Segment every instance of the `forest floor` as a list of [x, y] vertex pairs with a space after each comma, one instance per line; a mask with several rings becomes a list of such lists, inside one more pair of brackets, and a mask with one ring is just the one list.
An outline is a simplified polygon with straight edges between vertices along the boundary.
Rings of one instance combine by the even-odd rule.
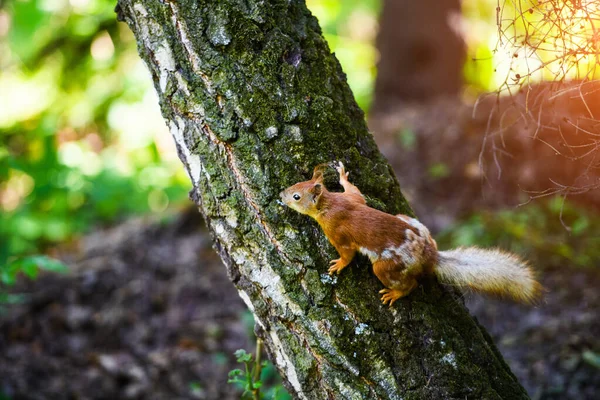
[[[228, 371], [238, 367], [232, 353], [239, 348], [252, 349], [251, 329], [245, 307], [227, 276], [225, 268], [211, 247], [211, 240], [198, 213], [193, 211], [161, 224], [137, 220], [87, 236], [78, 243], [77, 249], [60, 254], [72, 268], [66, 275], [46, 274], [34, 282], [22, 281], [13, 291], [27, 294], [25, 302], [0, 310], [0, 399], [237, 399], [240, 393], [227, 382]], [[548, 291], [543, 303], [535, 307], [526, 307], [471, 295], [467, 295], [467, 304], [477, 318], [488, 330], [517, 377], [534, 399], [597, 399], [600, 394], [600, 321], [598, 317], [600, 306], [600, 274], [598, 270], [565, 268], [542, 271], [542, 282]]]

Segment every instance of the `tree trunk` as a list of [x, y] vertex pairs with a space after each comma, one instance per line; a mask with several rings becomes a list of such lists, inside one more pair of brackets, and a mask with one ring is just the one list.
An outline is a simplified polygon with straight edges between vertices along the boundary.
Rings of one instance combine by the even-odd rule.
[[351, 172], [351, 178], [369, 199], [369, 203], [392, 213], [411, 213], [387, 162], [380, 155], [338, 63], [322, 37], [320, 28], [302, 1], [180, 1], [120, 0], [116, 11], [127, 22], [137, 38], [139, 51], [149, 68], [160, 99], [162, 113], [176, 141], [177, 149], [194, 186], [191, 193], [215, 238], [215, 244], [241, 297], [256, 316], [258, 334], [263, 338], [292, 395], [301, 399], [337, 398], [360, 399], [526, 398], [526, 394], [506, 365], [485, 331], [473, 320], [454, 294], [430, 281], [390, 309], [379, 303], [381, 285], [367, 267], [368, 261], [361, 259], [335, 279], [326, 274], [328, 263], [336, 254], [314, 221], [284, 208], [278, 201], [278, 193], [287, 186], [309, 177], [315, 164], [341, 159]]
[[377, 40], [377, 46], [380, 56], [373, 103], [371, 114], [385, 113], [396, 110], [399, 105], [410, 102], [423, 102], [442, 95], [457, 96], [462, 87], [462, 72], [466, 49], [464, 40], [460, 33], [461, 4], [460, 0], [385, 0], [380, 19], [380, 28]]

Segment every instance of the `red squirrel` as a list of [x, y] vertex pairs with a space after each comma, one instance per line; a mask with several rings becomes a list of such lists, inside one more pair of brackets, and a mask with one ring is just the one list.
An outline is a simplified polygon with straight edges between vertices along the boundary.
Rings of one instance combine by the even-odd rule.
[[280, 196], [285, 204], [296, 211], [314, 218], [341, 257], [330, 262], [329, 274], [339, 273], [350, 263], [357, 252], [365, 255], [372, 261], [374, 273], [386, 288], [380, 291], [382, 303], [391, 305], [398, 299], [407, 295], [417, 286], [420, 277], [434, 273], [442, 283], [471, 288], [476, 291], [509, 297], [519, 302], [530, 303], [538, 297], [541, 288], [528, 264], [515, 255], [497, 249], [487, 250], [471, 247], [438, 252], [436, 243], [425, 226], [415, 219], [401, 214], [395, 216], [367, 206], [366, 201], [359, 189], [349, 181], [343, 164], [339, 162], [336, 169], [339, 174], [339, 182], [345, 192], [330, 192], [324, 187], [322, 169], [317, 165], [311, 180], [298, 183], [281, 192]]

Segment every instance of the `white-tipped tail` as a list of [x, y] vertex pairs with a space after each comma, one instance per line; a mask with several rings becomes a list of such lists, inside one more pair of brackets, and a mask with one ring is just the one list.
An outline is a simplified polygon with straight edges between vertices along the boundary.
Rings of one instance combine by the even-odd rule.
[[536, 281], [533, 272], [527, 263], [514, 254], [504, 252], [497, 249], [487, 250], [471, 247], [439, 252], [439, 261], [434, 273], [442, 283], [471, 288], [476, 291], [508, 297], [520, 302], [531, 303], [538, 297], [542, 289], [541, 285]]

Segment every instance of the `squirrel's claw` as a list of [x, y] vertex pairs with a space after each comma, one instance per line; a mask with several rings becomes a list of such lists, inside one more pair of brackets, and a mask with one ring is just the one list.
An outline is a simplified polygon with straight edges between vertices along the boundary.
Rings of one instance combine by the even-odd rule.
[[391, 307], [395, 301], [404, 296], [406, 294], [405, 293], [399, 290], [385, 288], [385, 289], [380, 290], [379, 293], [384, 295], [381, 298], [382, 304], [386, 305], [389, 301], [389, 306]]
[[342, 265], [341, 259], [337, 259], [330, 261], [330, 267], [328, 271], [329, 275], [333, 275], [335, 273], [339, 274], [341, 271], [341, 270], [345, 268], [345, 265]]

